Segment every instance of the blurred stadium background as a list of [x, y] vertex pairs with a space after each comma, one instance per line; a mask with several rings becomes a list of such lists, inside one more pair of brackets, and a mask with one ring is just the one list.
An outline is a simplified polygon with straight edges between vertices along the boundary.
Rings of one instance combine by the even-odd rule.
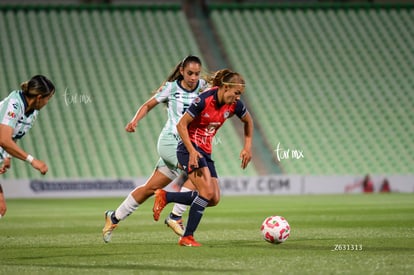
[[[156, 142], [166, 118], [166, 111], [158, 106], [143, 120], [135, 134], [125, 133], [124, 127], [138, 108], [164, 80], [178, 61], [188, 54], [200, 55], [208, 72], [227, 66], [243, 74], [248, 82], [244, 98], [255, 120], [254, 162], [245, 171], [239, 168], [238, 155], [243, 143], [240, 134], [240, 125], [236, 119], [221, 129], [216, 140], [214, 156], [219, 174], [223, 176], [300, 175], [414, 175], [414, 6], [413, 1], [134, 1], [76, 1], [72, 0], [40, 1], [2, 1], [0, 5], [0, 89], [2, 98], [34, 74], [44, 74], [54, 81], [58, 92], [41, 114], [32, 132], [19, 143], [27, 151], [48, 163], [51, 169], [44, 179], [89, 178], [124, 178], [149, 176], [157, 159]], [[23, 162], [13, 161], [13, 167], [2, 179], [31, 179], [40, 177], [36, 171]], [[279, 161], [276, 152], [278, 145], [285, 150], [301, 150], [305, 156], [301, 160], [291, 158]]]

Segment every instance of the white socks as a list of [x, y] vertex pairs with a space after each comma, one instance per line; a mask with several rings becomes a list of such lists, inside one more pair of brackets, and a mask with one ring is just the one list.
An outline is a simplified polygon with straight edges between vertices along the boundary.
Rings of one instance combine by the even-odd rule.
[[[175, 203], [172, 212], [172, 214], [176, 215], [181, 217], [186, 210], [188, 206], [183, 204]], [[194, 191], [190, 189], [183, 186], [180, 191], [181, 192], [189, 192]]]
[[115, 213], [115, 217], [119, 220], [123, 220], [131, 214], [138, 208], [139, 204], [136, 202], [131, 193], [126, 197], [126, 198], [119, 206], [116, 210]]
[[[115, 211], [115, 218], [119, 220], [123, 220], [133, 213], [139, 206], [139, 203], [136, 202], [131, 193], [130, 193]], [[177, 216], [182, 216], [185, 211], [186, 211], [188, 206], [183, 204], [180, 204], [176, 203], [173, 208], [172, 213]], [[189, 192], [194, 191], [190, 189], [185, 187], [182, 187], [180, 191], [181, 192]]]

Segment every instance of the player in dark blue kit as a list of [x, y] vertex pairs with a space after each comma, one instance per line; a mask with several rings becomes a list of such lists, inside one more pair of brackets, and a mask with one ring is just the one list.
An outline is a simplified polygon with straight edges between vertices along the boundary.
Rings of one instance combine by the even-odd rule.
[[179, 163], [188, 174], [189, 178], [199, 191], [187, 192], [167, 192], [159, 188], [155, 193], [155, 198], [153, 210], [156, 222], [164, 206], [171, 202], [177, 202], [182, 204], [191, 205], [186, 229], [179, 241], [179, 245], [186, 246], [202, 246], [194, 240], [193, 235], [202, 217], [205, 207], [216, 205], [221, 197], [214, 162], [211, 158], [212, 148], [212, 141], [217, 131], [229, 117], [236, 115], [244, 124], [244, 147], [240, 153], [241, 167], [246, 168], [251, 159], [251, 150], [253, 131], [253, 120], [240, 98], [245, 88], [245, 82], [241, 75], [228, 69], [217, 71], [212, 82], [213, 88], [201, 94], [192, 104], [177, 124], [177, 129], [182, 141], [178, 144], [177, 153]]

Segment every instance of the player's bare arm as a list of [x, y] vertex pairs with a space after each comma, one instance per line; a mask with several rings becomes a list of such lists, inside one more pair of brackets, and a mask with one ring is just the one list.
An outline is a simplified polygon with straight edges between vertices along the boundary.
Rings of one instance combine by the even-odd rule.
[[244, 123], [244, 147], [240, 153], [241, 165], [242, 168], [245, 169], [249, 163], [252, 157], [252, 151], [251, 153], [253, 134], [253, 127], [254, 127], [252, 118], [249, 112], [240, 120]]
[[188, 125], [193, 121], [193, 117], [187, 113], [185, 113], [181, 118], [178, 123], [177, 126], [177, 130], [183, 142], [189, 153], [189, 161], [188, 166], [194, 168], [198, 168], [198, 159], [202, 157], [200, 153], [195, 149], [191, 142], [188, 131]]
[[18, 146], [12, 138], [13, 128], [7, 125], [0, 124], [0, 147], [4, 148], [8, 154], [19, 159], [29, 161], [33, 167], [41, 172], [41, 174], [46, 174], [48, 170], [47, 166], [44, 162], [34, 158]]
[[154, 97], [152, 97], [139, 108], [131, 121], [126, 125], [125, 130], [128, 132], [135, 132], [135, 130], [139, 121], [142, 119], [159, 103]]

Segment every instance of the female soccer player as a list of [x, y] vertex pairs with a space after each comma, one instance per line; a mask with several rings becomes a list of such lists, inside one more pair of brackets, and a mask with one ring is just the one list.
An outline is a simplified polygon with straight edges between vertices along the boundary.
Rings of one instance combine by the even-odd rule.
[[[144, 185], [139, 186], [133, 190], [119, 206], [115, 211], [109, 210], [105, 212], [105, 225], [103, 229], [103, 240], [108, 243], [111, 238], [112, 232], [117, 226], [119, 221], [123, 220], [131, 214], [148, 198], [153, 195], [155, 190], [165, 187], [181, 173], [177, 166], [178, 162], [176, 154], [176, 150], [179, 138], [176, 128], [178, 121], [195, 98], [197, 98], [200, 92], [207, 88], [207, 82], [200, 78], [202, 65], [200, 59], [196, 56], [189, 55], [177, 65], [163, 86], [159, 89], [157, 93], [140, 107], [131, 121], [126, 125], [126, 132], [134, 132], [140, 120], [144, 118], [147, 113], [160, 103], [167, 103], [168, 109], [168, 120], [159, 137], [157, 147], [160, 158], [153, 173]], [[182, 235], [183, 231], [181, 216], [186, 209], [185, 205], [176, 205], [171, 213], [165, 221], [178, 235]], [[183, 186], [182, 190], [187, 191], [191, 190]]]
[[[21, 90], [12, 91], [7, 97], [0, 102], [0, 174], [4, 174], [11, 167], [10, 158], [14, 157], [28, 162], [43, 175], [47, 173], [48, 169], [47, 165], [43, 161], [36, 159], [31, 155], [27, 153], [16, 144], [17, 140], [22, 138], [32, 127], [37, 117], [39, 112], [48, 102], [55, 92], [55, 88], [52, 82], [43, 75], [35, 75], [30, 80], [21, 84]], [[0, 217], [5, 215], [7, 208], [2, 188], [0, 184]]]
[[213, 80], [213, 88], [201, 94], [188, 109], [177, 124], [177, 130], [182, 140], [177, 146], [177, 157], [182, 168], [188, 173], [188, 177], [199, 192], [167, 192], [161, 189], [156, 190], [153, 210], [154, 218], [157, 221], [162, 210], [168, 202], [173, 202], [191, 205], [187, 226], [183, 235], [179, 240], [179, 246], [202, 246], [192, 237], [202, 217], [205, 208], [219, 192], [217, 173], [215, 169], [214, 162], [211, 158], [212, 148], [212, 141], [217, 131], [228, 118], [236, 114], [244, 124], [244, 147], [240, 153], [241, 167], [246, 168], [251, 159], [251, 150], [253, 130], [253, 120], [240, 98], [245, 88], [245, 82], [241, 75], [228, 69], [224, 69], [217, 72]]

